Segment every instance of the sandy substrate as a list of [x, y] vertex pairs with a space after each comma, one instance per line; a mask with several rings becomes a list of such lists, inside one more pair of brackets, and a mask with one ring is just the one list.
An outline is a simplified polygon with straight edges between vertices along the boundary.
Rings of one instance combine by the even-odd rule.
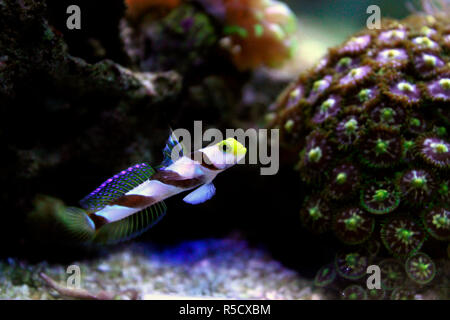
[[[219, 299], [322, 299], [326, 298], [322, 291], [312, 288], [312, 280], [303, 278], [294, 271], [288, 269], [274, 259], [262, 249], [250, 248], [245, 241], [234, 239], [210, 239], [186, 242], [175, 246], [161, 248], [150, 244], [133, 243], [117, 248], [106, 256], [86, 261], [76, 261], [71, 264], [80, 267], [80, 281], [81, 289], [95, 296], [107, 293], [107, 297], [118, 299], [128, 299], [132, 298], [143, 299], [194, 299], [198, 298]], [[55, 290], [48, 287], [39, 275], [42, 271], [64, 288], [67, 288], [67, 280], [70, 275], [66, 273], [68, 265], [50, 265], [45, 262], [31, 265], [11, 258], [0, 262], [0, 299], [58, 299], [65, 298]]]

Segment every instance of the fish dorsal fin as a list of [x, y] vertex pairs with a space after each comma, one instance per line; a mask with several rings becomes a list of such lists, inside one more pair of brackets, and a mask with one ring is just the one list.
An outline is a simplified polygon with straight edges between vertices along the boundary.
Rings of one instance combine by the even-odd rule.
[[190, 193], [185, 197], [183, 199], [186, 203], [193, 204], [193, 205], [202, 203], [210, 199], [214, 196], [216, 190], [214, 185], [212, 184], [214, 183], [210, 183], [202, 186]]
[[91, 193], [80, 201], [81, 206], [89, 212], [96, 212], [102, 209], [111, 202], [119, 198], [126, 193], [149, 179], [156, 171], [151, 166], [146, 163], [141, 163], [124, 170], [107, 180]]
[[163, 150], [163, 160], [160, 166], [162, 168], [170, 166], [173, 162], [180, 158], [184, 156], [185, 152], [183, 143], [180, 143], [178, 139], [172, 130], [171, 129], [171, 133]]
[[159, 222], [166, 212], [167, 208], [164, 202], [161, 201], [137, 213], [131, 215], [125, 218], [102, 226], [96, 233], [92, 242], [99, 244], [113, 244], [131, 239], [140, 235], [149, 229], [158, 222]]

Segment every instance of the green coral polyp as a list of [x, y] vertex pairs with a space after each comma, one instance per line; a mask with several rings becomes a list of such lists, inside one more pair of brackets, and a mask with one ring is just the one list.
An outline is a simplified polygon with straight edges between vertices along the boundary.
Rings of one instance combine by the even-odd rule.
[[385, 141], [381, 139], [378, 139], [375, 146], [375, 151], [378, 155], [381, 154], [386, 153], [388, 149], [389, 143], [389, 141]]
[[373, 218], [369, 216], [359, 208], [349, 208], [351, 209], [344, 210], [336, 215], [335, 220], [333, 226], [334, 231], [337, 237], [343, 242], [347, 244], [358, 244], [362, 243], [369, 238], [374, 228], [374, 222]]
[[362, 70], [360, 68], [357, 68], [350, 70], [349, 75], [352, 77], [356, 77], [362, 73]]
[[319, 269], [319, 270], [316, 275], [314, 281], [315, 286], [319, 287], [323, 287], [327, 286], [332, 283], [335, 279], [336, 277], [336, 273], [333, 267], [328, 265], [327, 265]]
[[406, 82], [402, 82], [398, 84], [397, 87], [400, 91], [407, 92], [412, 92], [414, 91], [414, 87], [410, 84]]
[[363, 221], [363, 219], [359, 216], [355, 215], [345, 220], [344, 221], [345, 225], [348, 230], [352, 231], [356, 231]]
[[450, 241], [450, 211], [441, 207], [436, 208], [430, 209], [425, 211], [422, 217], [422, 220], [427, 231], [432, 237], [438, 240], [443, 241]]
[[291, 132], [293, 127], [294, 127], [295, 123], [292, 119], [288, 119], [290, 120], [286, 121], [284, 128], [287, 132]]
[[443, 215], [437, 214], [433, 216], [433, 220], [432, 221], [434, 226], [438, 229], [448, 229], [450, 224], [450, 222], [449, 218]]
[[382, 202], [386, 200], [389, 196], [389, 192], [387, 190], [383, 189], [379, 189], [377, 190], [376, 190], [372, 198], [373, 201], [376, 202]]
[[415, 223], [412, 219], [400, 217], [396, 217], [384, 224], [381, 230], [381, 234], [383, 242], [387, 249], [395, 255], [401, 257], [408, 256], [418, 251], [422, 246], [426, 236], [417, 223]]
[[359, 279], [365, 276], [368, 263], [368, 258], [359, 252], [355, 252], [345, 253], [341, 252], [341, 253], [336, 254], [335, 261], [335, 266], [337, 274], [346, 279], [354, 280]]
[[408, 277], [418, 284], [423, 285], [430, 283], [434, 278], [436, 274], [436, 268], [434, 263], [430, 257], [424, 253], [418, 253], [406, 259], [405, 265], [405, 269], [407, 273]]
[[450, 90], [450, 79], [446, 78], [445, 79], [441, 79], [439, 82], [440, 87], [445, 90]]
[[358, 97], [360, 101], [361, 102], [365, 102], [369, 100], [371, 95], [372, 91], [371, 89], [363, 89], [358, 93]]
[[426, 182], [426, 178], [421, 177], [417, 177], [412, 180], [412, 186], [415, 188], [424, 188], [424, 185], [425, 187], [427, 180]]
[[405, 279], [405, 275], [404, 268], [398, 260], [394, 259], [385, 259], [380, 262], [379, 265], [381, 273], [381, 285], [383, 289], [388, 290], [392, 290], [400, 286], [404, 283]]
[[320, 161], [322, 157], [322, 151], [320, 147], [316, 147], [312, 149], [308, 152], [308, 160], [312, 162], [316, 163]]
[[354, 284], [350, 285], [343, 290], [341, 294], [343, 300], [366, 300], [367, 298], [367, 293], [362, 286]]
[[410, 121], [410, 125], [416, 127], [420, 127], [421, 123], [421, 121], [417, 118], [412, 118]]
[[306, 200], [304, 205], [300, 212], [300, 219], [303, 225], [315, 233], [320, 234], [328, 231], [331, 225], [331, 216], [329, 212], [329, 208], [326, 202], [323, 200], [316, 197]]
[[397, 228], [396, 231], [396, 235], [399, 240], [405, 244], [410, 245], [412, 242], [412, 237], [414, 236], [414, 232], [411, 230], [406, 229], [402, 228]]
[[422, 45], [426, 47], [427, 48], [433, 48], [435, 43], [430, 39], [427, 37], [419, 37], [415, 39], [414, 42], [420, 45]]
[[347, 67], [351, 65], [352, 61], [353, 60], [349, 57], [343, 57], [345, 58], [341, 58], [338, 63], [338, 66], [343, 67]]
[[326, 112], [329, 109], [335, 105], [336, 101], [333, 99], [329, 99], [325, 101], [324, 101], [321, 106], [320, 109], [322, 112]]
[[344, 172], [342, 172], [338, 174], [335, 181], [336, 181], [337, 184], [344, 184], [347, 180], [347, 174]]
[[361, 197], [360, 201], [364, 209], [371, 213], [376, 214], [386, 214], [395, 210], [398, 206], [400, 202], [400, 198], [395, 186], [383, 183], [375, 185], [371, 184], [361, 191]]
[[391, 108], [383, 108], [381, 111], [381, 117], [384, 122], [388, 123], [392, 121], [395, 114], [395, 111]]
[[411, 169], [404, 172], [398, 182], [399, 188], [401, 192], [402, 198], [405, 199], [408, 205], [418, 206], [424, 204], [430, 203], [432, 199], [433, 194], [436, 188], [436, 184], [433, 177], [427, 170], [417, 169]]
[[449, 151], [448, 147], [444, 144], [440, 143], [434, 143], [430, 145], [433, 150], [436, 154], [441, 154], [448, 153]]
[[395, 165], [401, 158], [403, 145], [401, 140], [395, 131], [385, 127], [377, 127], [367, 132], [362, 139], [361, 152], [360, 156], [365, 164], [370, 167], [381, 168], [386, 168]]
[[316, 80], [318, 81], [314, 82], [312, 89], [312, 91], [317, 92], [321, 89], [320, 88], [328, 83], [326, 80]]
[[431, 67], [435, 67], [437, 63], [437, 58], [431, 55], [424, 55], [424, 61], [427, 66]]
[[351, 119], [345, 123], [344, 126], [347, 132], [350, 133], [354, 133], [358, 128], [358, 123], [356, 119]]
[[318, 206], [307, 209], [310, 216], [312, 220], [316, 221], [322, 218], [323, 216]]

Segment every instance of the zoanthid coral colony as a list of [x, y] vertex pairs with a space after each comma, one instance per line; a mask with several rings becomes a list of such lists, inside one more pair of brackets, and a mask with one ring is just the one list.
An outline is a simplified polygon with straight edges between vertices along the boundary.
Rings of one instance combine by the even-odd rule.
[[367, 30], [357, 33], [340, 46], [329, 49], [328, 54], [311, 70], [303, 74], [285, 90], [268, 114], [269, 127], [280, 129], [281, 141], [285, 148], [298, 153], [296, 166], [308, 190], [299, 217], [305, 226], [317, 234], [331, 232], [346, 245], [347, 251], [338, 254], [333, 266], [328, 266], [318, 272], [316, 284], [320, 286], [329, 285], [337, 278], [355, 281], [366, 281], [366, 266], [375, 263], [380, 265], [385, 293], [367, 292], [353, 285], [341, 291], [343, 298], [411, 298], [429, 285], [443, 286], [439, 282], [448, 277], [448, 255], [450, 235], [450, 196], [449, 192], [450, 168], [450, 19], [447, 13], [431, 15], [414, 15], [402, 21], [385, 20], [380, 30]]

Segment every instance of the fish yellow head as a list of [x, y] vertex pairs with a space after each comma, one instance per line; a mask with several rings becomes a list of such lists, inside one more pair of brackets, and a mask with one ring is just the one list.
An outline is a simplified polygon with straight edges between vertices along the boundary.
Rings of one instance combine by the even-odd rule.
[[216, 144], [203, 149], [203, 151], [207, 156], [214, 166], [220, 169], [226, 169], [236, 164], [244, 158], [246, 154], [247, 150], [240, 142], [233, 138], [229, 138]]

